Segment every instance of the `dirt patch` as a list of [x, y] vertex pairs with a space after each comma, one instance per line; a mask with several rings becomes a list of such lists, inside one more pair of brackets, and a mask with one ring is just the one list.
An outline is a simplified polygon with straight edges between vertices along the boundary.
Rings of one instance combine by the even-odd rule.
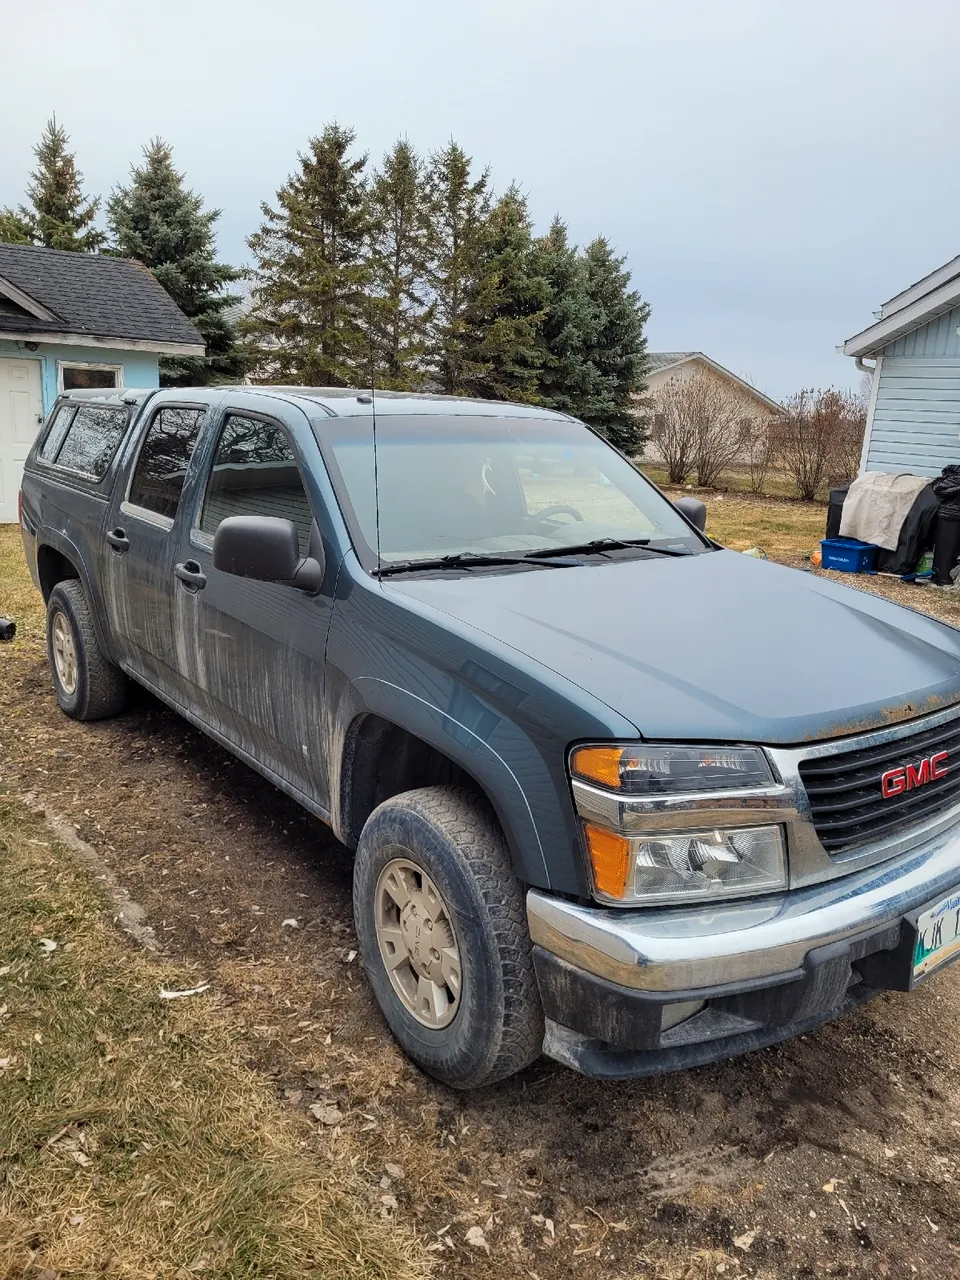
[[164, 952], [189, 962], [233, 1008], [249, 1056], [291, 1108], [323, 1110], [331, 1155], [360, 1172], [373, 1210], [415, 1228], [441, 1260], [444, 1275], [631, 1277], [960, 1275], [957, 1145], [960, 974], [950, 971], [912, 997], [890, 996], [813, 1035], [727, 1063], [661, 1079], [610, 1085], [587, 1081], [545, 1061], [502, 1085], [466, 1097], [446, 1090], [420, 1075], [394, 1047], [379, 1017], [358, 967], [350, 906], [350, 856], [324, 828], [265, 782], [145, 694], [117, 721], [81, 727], [56, 710], [38, 644], [26, 641], [3, 651], [0, 679], [0, 759], [4, 777], [64, 814], [142, 906]]
[[[115, 721], [82, 727], [61, 716], [53, 701], [43, 658], [35, 596], [21, 596], [32, 609], [14, 644], [0, 647], [0, 770], [5, 780], [63, 814], [138, 904], [166, 955], [186, 961], [232, 1010], [247, 1054], [289, 1108], [320, 1112], [325, 1154], [357, 1173], [373, 1211], [415, 1230], [437, 1257], [442, 1276], [681, 1280], [692, 1277], [960, 1277], [959, 1119], [960, 969], [949, 970], [912, 996], [890, 995], [806, 1037], [733, 1061], [672, 1076], [621, 1084], [592, 1083], [544, 1060], [512, 1080], [472, 1095], [454, 1094], [424, 1077], [399, 1053], [382, 1024], [360, 971], [351, 916], [349, 854], [318, 821], [144, 693]], [[757, 512], [749, 536], [766, 520], [786, 524], [778, 557], [797, 563], [814, 530], [808, 507], [780, 502]], [[850, 585], [873, 587], [960, 612], [953, 600], [883, 580], [842, 578]]]
[[[4, 878], [4, 908], [0, 916], [0, 1272], [4, 1280], [105, 1276], [134, 1280], [176, 1280], [203, 1272], [244, 1280], [297, 1275], [334, 1280], [419, 1280], [430, 1271], [430, 1258], [410, 1233], [369, 1213], [364, 1201], [365, 1180], [349, 1167], [330, 1162], [327, 1126], [284, 1107], [243, 1059], [223, 994], [197, 984], [194, 967], [136, 947], [111, 924], [110, 874], [78, 837], [54, 838], [41, 813], [12, 797], [0, 786], [0, 864]], [[119, 903], [128, 917], [133, 904], [123, 897]]]

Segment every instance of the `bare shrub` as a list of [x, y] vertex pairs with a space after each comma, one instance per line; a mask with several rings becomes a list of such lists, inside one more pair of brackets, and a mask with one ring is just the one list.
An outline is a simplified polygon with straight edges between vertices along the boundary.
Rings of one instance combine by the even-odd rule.
[[858, 471], [866, 418], [866, 405], [862, 397], [849, 392], [827, 389], [804, 389], [785, 402], [783, 414], [774, 422], [773, 433], [778, 462], [793, 479], [801, 500], [813, 501], [824, 482], [839, 483], [852, 479]]
[[751, 430], [748, 402], [714, 378], [699, 374], [687, 380], [686, 386], [691, 408], [691, 416], [695, 424], [694, 463], [698, 486], [707, 488], [717, 486], [723, 471], [739, 457]]
[[812, 501], [826, 473], [829, 457], [829, 438], [820, 428], [823, 418], [815, 419], [813, 409], [816, 393], [811, 389], [804, 389], [787, 400], [774, 428], [778, 461], [793, 478], [799, 498]]
[[759, 494], [763, 492], [770, 472], [777, 459], [775, 434], [769, 419], [751, 419], [744, 433], [740, 456], [747, 464], [750, 492]]
[[685, 390], [686, 380], [675, 377], [668, 380], [651, 398], [653, 411], [651, 439], [660, 456], [667, 471], [669, 482], [683, 485], [693, 466], [696, 431]]
[[849, 483], [858, 474], [865, 430], [869, 391], [865, 396], [861, 390], [860, 394], [838, 392], [844, 409], [837, 422], [828, 474], [831, 485], [837, 486]]
[[679, 484], [693, 471], [699, 487], [715, 487], [723, 471], [737, 459], [752, 428], [748, 401], [721, 385], [719, 381], [704, 374], [696, 374], [688, 378], [673, 377], [656, 393], [653, 438], [667, 468], [670, 481]]

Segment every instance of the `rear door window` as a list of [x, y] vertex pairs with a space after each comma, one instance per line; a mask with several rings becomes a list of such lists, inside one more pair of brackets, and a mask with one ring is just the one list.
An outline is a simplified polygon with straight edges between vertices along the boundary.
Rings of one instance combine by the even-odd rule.
[[75, 406], [67, 404], [60, 406], [54, 417], [44, 442], [38, 452], [38, 456], [44, 460], [50, 462], [54, 461], [59, 451], [75, 411]]
[[258, 515], [290, 519], [297, 526], [301, 557], [307, 554], [313, 515], [291, 444], [281, 426], [269, 421], [231, 414], [224, 423], [208, 483], [199, 524], [200, 531], [212, 536], [224, 518], [242, 515]]
[[205, 410], [200, 408], [163, 406], [154, 414], [142, 444], [128, 495], [128, 503], [173, 520], [176, 515], [188, 467], [196, 445]]
[[67, 405], [60, 409], [41, 452], [41, 458], [57, 466], [97, 480], [103, 478], [125, 433], [127, 422], [127, 410], [102, 406], [82, 404], [74, 410]]

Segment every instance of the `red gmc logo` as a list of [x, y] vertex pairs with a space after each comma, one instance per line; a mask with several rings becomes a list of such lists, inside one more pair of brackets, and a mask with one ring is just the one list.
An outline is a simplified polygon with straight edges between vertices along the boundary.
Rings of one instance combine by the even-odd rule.
[[882, 793], [884, 798], [890, 798], [921, 786], [946, 775], [948, 771], [948, 751], [942, 751], [922, 760], [917, 764], [896, 767], [885, 772], [881, 778]]

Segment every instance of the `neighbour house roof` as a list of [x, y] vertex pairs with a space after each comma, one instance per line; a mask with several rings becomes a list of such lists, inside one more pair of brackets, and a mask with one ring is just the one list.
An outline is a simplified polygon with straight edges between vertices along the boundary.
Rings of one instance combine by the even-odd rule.
[[202, 336], [146, 267], [127, 259], [0, 242], [0, 338], [155, 351], [168, 354], [203, 355], [205, 348]]
[[647, 352], [648, 373], [661, 373], [681, 366], [692, 360], [701, 362], [723, 377], [738, 385], [745, 393], [765, 404], [773, 412], [781, 412], [782, 406], [751, 384], [700, 351], [686, 352]]
[[235, 326], [248, 317], [253, 310], [254, 304], [253, 286], [249, 280], [243, 280], [231, 285], [230, 292], [238, 299], [222, 310], [221, 315], [230, 325]]
[[647, 359], [649, 372], [658, 372], [666, 368], [683, 363], [701, 353], [693, 352], [658, 352], [656, 353], [648, 353]]
[[847, 340], [840, 349], [844, 354], [856, 357], [877, 354], [890, 343], [960, 304], [960, 255], [922, 278], [887, 301], [875, 315], [877, 322]]

